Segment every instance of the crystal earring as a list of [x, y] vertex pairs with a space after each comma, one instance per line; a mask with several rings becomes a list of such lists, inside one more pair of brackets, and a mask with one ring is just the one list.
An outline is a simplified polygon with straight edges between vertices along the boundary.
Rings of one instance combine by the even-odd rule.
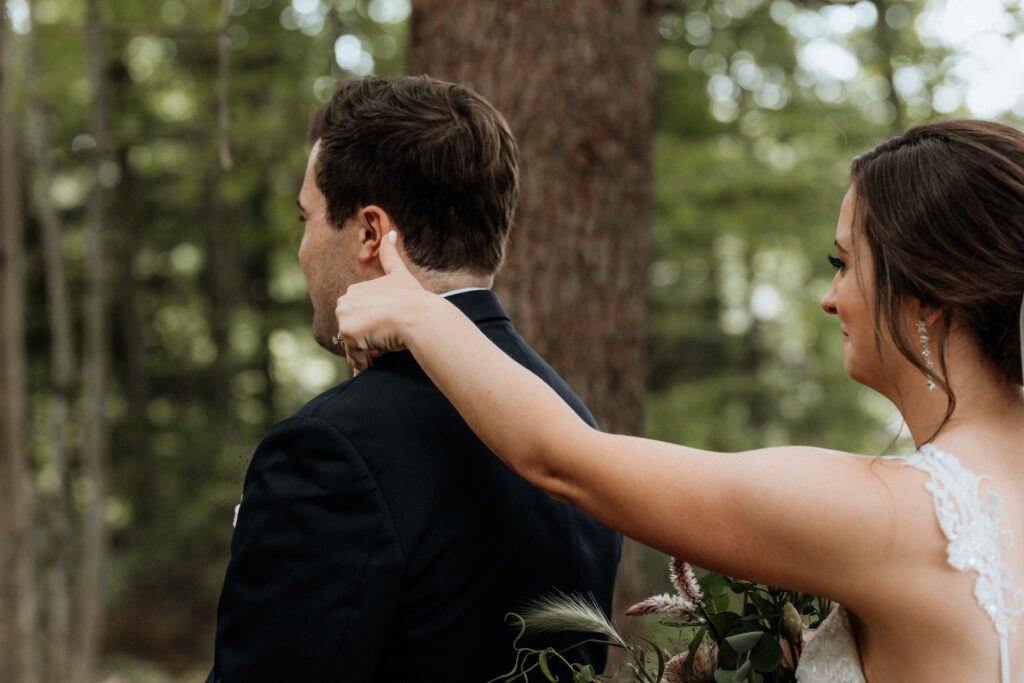
[[332, 343], [336, 345], [338, 345], [343, 344], [339, 335], [333, 335], [331, 338]]
[[926, 384], [929, 391], [934, 390], [936, 386], [931, 371], [934, 366], [929, 345], [929, 337], [925, 320], [920, 319], [917, 323], [917, 327], [920, 337], [925, 367], [927, 368], [926, 377]]

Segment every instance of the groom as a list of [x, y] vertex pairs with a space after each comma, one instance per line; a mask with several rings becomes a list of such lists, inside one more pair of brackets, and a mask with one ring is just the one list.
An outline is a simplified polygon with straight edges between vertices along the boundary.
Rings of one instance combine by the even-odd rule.
[[[558, 591], [591, 595], [608, 613], [620, 547], [619, 536], [569, 504], [557, 502], [513, 473], [482, 445], [407, 352], [381, 355], [372, 369], [319, 395], [264, 436], [249, 465], [218, 611], [215, 663], [207, 683], [413, 681], [482, 682], [510, 671], [515, 655], [506, 613], [520, 611], [532, 599]], [[488, 102], [464, 87], [423, 77], [392, 79], [371, 77], [345, 84], [315, 116], [309, 132], [313, 145], [298, 202], [305, 228], [298, 254], [313, 302], [313, 337], [333, 354], [345, 353], [335, 341], [334, 303], [350, 284], [383, 275], [377, 254], [381, 237], [392, 228], [400, 232], [415, 275], [427, 286], [450, 298], [494, 343], [545, 380], [588, 422], [594, 422], [580, 400], [516, 332], [490, 286], [502, 260], [518, 192], [517, 147], [503, 118]], [[606, 648], [589, 644], [567, 653], [568, 659], [603, 669]], [[532, 644], [562, 648], [588, 638], [584, 633], [543, 636]]]

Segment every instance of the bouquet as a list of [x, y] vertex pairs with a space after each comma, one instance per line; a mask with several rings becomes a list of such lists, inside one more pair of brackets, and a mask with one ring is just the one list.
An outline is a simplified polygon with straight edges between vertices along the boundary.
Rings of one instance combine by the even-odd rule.
[[[675, 591], [653, 596], [628, 608], [627, 616], [655, 615], [664, 626], [677, 634], [670, 649], [658, 643], [650, 636], [635, 632], [632, 642], [620, 635], [594, 601], [577, 595], [556, 594], [539, 600], [521, 615], [510, 615], [521, 627], [513, 645], [516, 652], [515, 667], [507, 674], [487, 683], [510, 683], [526, 679], [526, 673], [538, 669], [551, 682], [559, 680], [550, 671], [550, 660], [559, 659], [571, 669], [574, 683], [590, 683], [615, 679], [624, 666], [638, 683], [778, 683], [795, 681], [794, 672], [806, 642], [833, 607], [827, 599], [709, 573], [697, 578], [690, 564], [672, 557], [668, 573]], [[599, 674], [590, 666], [571, 662], [571, 648], [561, 651], [521, 647], [518, 642], [526, 632], [550, 632], [565, 630], [591, 632], [601, 636], [583, 642], [599, 641], [626, 651], [627, 660], [614, 674]]]

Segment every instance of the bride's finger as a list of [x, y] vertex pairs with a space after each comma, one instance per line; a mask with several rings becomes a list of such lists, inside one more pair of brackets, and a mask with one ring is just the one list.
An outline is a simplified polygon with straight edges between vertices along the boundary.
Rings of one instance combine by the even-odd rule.
[[369, 368], [373, 364], [368, 351], [356, 349], [351, 345], [346, 344], [346, 359], [353, 371], [353, 375], [357, 375]]
[[408, 273], [408, 270], [397, 248], [397, 242], [398, 234], [395, 230], [391, 230], [382, 237], [379, 248], [379, 258], [382, 266], [386, 274], [403, 272]]

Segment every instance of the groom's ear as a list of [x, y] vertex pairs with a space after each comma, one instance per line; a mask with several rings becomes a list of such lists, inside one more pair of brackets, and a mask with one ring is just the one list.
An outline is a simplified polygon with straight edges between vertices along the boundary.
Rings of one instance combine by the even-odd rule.
[[358, 257], [361, 262], [369, 263], [377, 259], [380, 242], [385, 234], [395, 229], [391, 216], [381, 207], [374, 205], [370, 205], [360, 208], [358, 226], [360, 232], [358, 238], [359, 242]]

